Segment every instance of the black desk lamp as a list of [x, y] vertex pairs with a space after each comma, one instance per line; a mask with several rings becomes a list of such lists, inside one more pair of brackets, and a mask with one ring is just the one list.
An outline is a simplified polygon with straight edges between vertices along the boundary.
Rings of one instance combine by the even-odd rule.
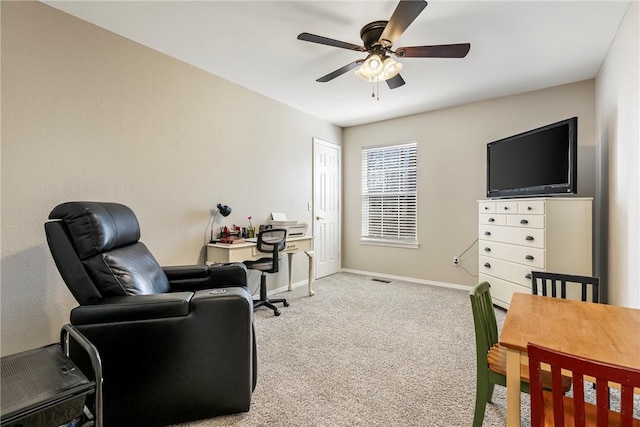
[[217, 209], [214, 215], [213, 214], [213, 219], [211, 225], [210, 236], [211, 234], [210, 241], [213, 242], [214, 240], [214, 228], [218, 214], [222, 215], [223, 217], [227, 217], [232, 211], [232, 210], [228, 205], [224, 205], [220, 203], [217, 204]]

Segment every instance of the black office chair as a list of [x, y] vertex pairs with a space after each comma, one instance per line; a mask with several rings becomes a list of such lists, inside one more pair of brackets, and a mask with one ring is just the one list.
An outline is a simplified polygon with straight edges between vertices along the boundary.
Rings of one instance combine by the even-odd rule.
[[257, 241], [257, 250], [266, 253], [270, 253], [272, 257], [264, 257], [257, 260], [253, 260], [245, 261], [244, 263], [248, 269], [261, 271], [260, 290], [260, 299], [252, 301], [254, 310], [262, 306], [268, 307], [273, 310], [275, 316], [279, 316], [282, 312], [273, 304], [277, 303], [281, 303], [286, 307], [290, 306], [288, 302], [285, 298], [277, 299], [268, 299], [267, 294], [266, 273], [275, 273], [279, 271], [279, 254], [286, 246], [286, 241], [287, 229], [272, 229], [264, 229], [258, 234]]
[[[532, 294], [539, 295], [539, 286], [543, 296], [549, 296], [567, 299], [567, 283], [570, 286], [581, 286], [581, 301], [588, 302], [588, 289], [591, 285], [591, 302], [599, 303], [599, 277], [574, 275], [537, 271], [532, 271]], [[558, 294], [558, 284], [560, 288]]]

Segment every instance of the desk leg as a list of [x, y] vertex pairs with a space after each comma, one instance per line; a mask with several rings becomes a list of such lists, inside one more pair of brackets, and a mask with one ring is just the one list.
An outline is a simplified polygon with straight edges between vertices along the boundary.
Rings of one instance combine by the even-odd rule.
[[313, 296], [315, 293], [312, 288], [313, 282], [313, 277], [314, 255], [314, 251], [305, 251], [305, 253], [308, 257], [309, 266], [308, 273], [308, 290], [309, 296]]
[[506, 375], [507, 389], [507, 426], [512, 427], [521, 426], [521, 405], [520, 382], [520, 351], [508, 348], [507, 349], [507, 370]]
[[[308, 290], [309, 296], [313, 296], [315, 293], [312, 288], [313, 280], [314, 251], [305, 251], [306, 256], [307, 254], [309, 264], [308, 275]], [[288, 268], [289, 274], [288, 291], [292, 291], [293, 287], [292, 286], [292, 260], [294, 253], [288, 253]]]
[[288, 275], [289, 273], [288, 282], [288, 291], [291, 292], [293, 288], [292, 285], [292, 268], [293, 264], [292, 261], [294, 253], [289, 252], [291, 253], [287, 253], [288, 257]]

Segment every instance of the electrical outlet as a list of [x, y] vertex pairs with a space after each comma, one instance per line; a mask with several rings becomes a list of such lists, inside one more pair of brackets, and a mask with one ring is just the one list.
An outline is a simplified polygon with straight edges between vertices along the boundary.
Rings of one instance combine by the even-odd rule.
[[459, 257], [455, 256], [457, 257], [453, 257], [453, 265], [457, 267], [460, 266], [460, 261]]

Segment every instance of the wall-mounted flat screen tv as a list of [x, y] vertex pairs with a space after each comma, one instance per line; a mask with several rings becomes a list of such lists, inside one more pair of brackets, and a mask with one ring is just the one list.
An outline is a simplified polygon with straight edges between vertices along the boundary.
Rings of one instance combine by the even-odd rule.
[[561, 193], [577, 194], [577, 116], [562, 121], [492, 142], [487, 144], [487, 197], [492, 198], [519, 197], [552, 195]]

